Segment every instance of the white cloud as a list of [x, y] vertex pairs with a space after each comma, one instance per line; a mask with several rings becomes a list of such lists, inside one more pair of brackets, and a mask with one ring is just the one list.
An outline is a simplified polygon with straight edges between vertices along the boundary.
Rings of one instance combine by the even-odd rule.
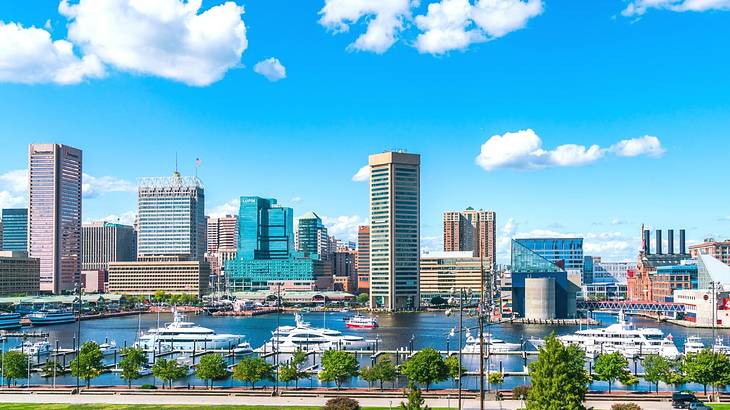
[[711, 10], [730, 10], [730, 0], [635, 0], [630, 2], [621, 14], [628, 17], [633, 16], [640, 16], [646, 13], [650, 9], [663, 9], [678, 12], [692, 11], [701, 12]]
[[286, 69], [280, 62], [277, 58], [272, 57], [261, 61], [257, 63], [254, 67], [254, 72], [258, 73], [266, 78], [270, 81], [275, 82], [280, 80], [286, 78]]
[[421, 53], [442, 54], [451, 50], [463, 50], [472, 44], [495, 39], [517, 30], [524, 28], [530, 19], [542, 13], [542, 0], [477, 0], [473, 3], [469, 0], [442, 0], [438, 2], [429, 4], [426, 14], [417, 16], [415, 20], [417, 26], [423, 32], [416, 37], [415, 46]]
[[0, 188], [6, 189], [10, 190], [14, 192], [26, 192], [28, 184], [28, 173], [27, 169], [23, 169], [17, 170], [10, 171], [0, 175]]
[[358, 226], [363, 225], [367, 225], [367, 218], [363, 218], [358, 215], [346, 215], [342, 216], [337, 216], [333, 217], [323, 216], [321, 217], [324, 225], [328, 228], [328, 234], [334, 236], [338, 239], [342, 240], [353, 241], [357, 241], [357, 234]]
[[542, 149], [542, 140], [531, 128], [514, 132], [508, 132], [502, 135], [492, 135], [481, 147], [480, 153], [475, 160], [478, 165], [488, 171], [500, 168], [508, 168], [526, 170], [532, 170], [555, 166], [577, 166], [592, 163], [600, 159], [609, 153], [625, 157], [643, 155], [656, 158], [662, 155], [664, 151], [658, 138], [646, 136], [640, 138], [623, 140], [616, 144], [604, 149], [595, 144], [588, 146], [573, 144], [562, 144], [551, 150]]
[[96, 56], [90, 55], [79, 57], [74, 53], [72, 43], [65, 40], [53, 40], [49, 32], [43, 28], [30, 27], [26, 28], [17, 23], [6, 23], [0, 22], [0, 82], [5, 82], [29, 84], [40, 83], [73, 84], [79, 83], [88, 78], [99, 78], [105, 75], [104, 67]]
[[301, 203], [303, 200], [303, 198], [298, 196], [296, 196], [290, 199], [290, 201], [291, 203], [296, 204]]
[[240, 208], [240, 198], [237, 197], [232, 199], [225, 203], [215, 206], [212, 210], [208, 212], [208, 216], [215, 217], [223, 217], [229, 215], [238, 215]]
[[349, 30], [350, 25], [357, 23], [361, 19], [369, 21], [366, 31], [357, 38], [355, 42], [348, 46], [349, 50], [368, 51], [378, 53], [382, 53], [388, 50], [397, 40], [400, 33], [404, 29], [405, 20], [409, 19], [411, 14], [411, 8], [418, 4], [418, 0], [325, 0], [325, 5], [319, 12], [321, 16], [319, 23], [335, 33], [345, 32]]
[[120, 214], [111, 214], [99, 219], [100, 220], [105, 222], [116, 223], [127, 225], [134, 225], [135, 220], [136, 216], [136, 211], [128, 211]]
[[362, 167], [352, 176], [352, 181], [360, 182], [367, 181], [369, 180], [370, 176], [370, 165], [366, 165]]
[[112, 192], [134, 192], [137, 190], [137, 186], [133, 183], [125, 180], [110, 176], [95, 177], [91, 175], [84, 173], [82, 183], [82, 193], [85, 198], [91, 198], [99, 196], [100, 194]]
[[424, 253], [436, 251], [443, 251], [444, 246], [443, 241], [443, 236], [427, 236], [420, 238], [420, 249], [421, 253]]
[[76, 4], [71, 4], [66, 0], [61, 0], [58, 11], [68, 19], [68, 38], [88, 55], [96, 56], [105, 63], [123, 71], [157, 76], [182, 82], [189, 85], [205, 86], [221, 79], [228, 70], [238, 65], [242, 54], [247, 47], [246, 28], [241, 17], [245, 10], [231, 1], [213, 7], [199, 14], [202, 0], [158, 0], [154, 1], [134, 0], [81, 0]]
[[611, 225], [622, 225], [626, 223], [626, 222], [620, 219], [616, 218], [615, 218], [611, 220]]
[[0, 190], [0, 209], [9, 208], [21, 207], [27, 205], [27, 200], [25, 196], [16, 195], [9, 191], [5, 190]]

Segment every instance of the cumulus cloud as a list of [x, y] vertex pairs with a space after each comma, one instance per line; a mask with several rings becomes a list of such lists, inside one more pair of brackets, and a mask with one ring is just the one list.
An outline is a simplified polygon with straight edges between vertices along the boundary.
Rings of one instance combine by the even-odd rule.
[[621, 14], [628, 17], [636, 16], [640, 16], [644, 14], [650, 9], [663, 9], [678, 12], [692, 11], [701, 12], [711, 10], [730, 10], [730, 0], [635, 0], [630, 2]]
[[[135, 219], [137, 215], [135, 211], [129, 211], [119, 214], [111, 214], [97, 220], [106, 222], [122, 224], [127, 225], [134, 225]], [[92, 222], [90, 221], [84, 221], [87, 222]]]
[[212, 210], [208, 212], [208, 216], [213, 217], [223, 217], [229, 215], [238, 215], [240, 208], [240, 198], [236, 197], [222, 204], [216, 205]]
[[27, 170], [15, 170], [0, 174], [0, 209], [7, 208], [11, 208], [25, 206], [27, 203]]
[[100, 194], [112, 192], [136, 192], [137, 187], [134, 183], [118, 178], [110, 176], [95, 177], [91, 175], [84, 173], [82, 177], [82, 193], [85, 198], [91, 198], [99, 196]]
[[370, 176], [370, 165], [366, 165], [362, 167], [352, 176], [352, 181], [360, 182], [367, 181], [369, 180]]
[[17, 23], [6, 23], [0, 22], [0, 82], [31, 84], [39, 83], [76, 84], [81, 82], [88, 78], [99, 78], [105, 76], [105, 70], [103, 65], [95, 55], [89, 55], [79, 57], [74, 52], [72, 43], [65, 40], [52, 40], [50, 32], [42, 28], [30, 27], [24, 27]]
[[338, 239], [350, 241], [357, 241], [357, 236], [358, 226], [363, 225], [367, 225], [367, 219], [355, 214], [356, 215], [333, 216], [335, 217], [321, 216], [323, 224], [328, 228], [328, 234], [334, 236]]
[[246, 28], [242, 19], [244, 9], [231, 1], [213, 7], [199, 14], [202, 0], [162, 0], [152, 1], [130, 0], [81, 0], [76, 4], [71, 4], [66, 0], [61, 0], [58, 11], [68, 19], [68, 38], [88, 55], [99, 57], [102, 62], [122, 71], [157, 76], [182, 82], [189, 85], [205, 86], [221, 79], [228, 70], [238, 65], [242, 54], [247, 47]]
[[551, 150], [543, 149], [541, 139], [531, 128], [514, 132], [508, 132], [502, 135], [493, 135], [482, 145], [480, 153], [475, 160], [478, 165], [488, 171], [500, 168], [508, 168], [524, 170], [542, 169], [548, 167], [578, 166], [595, 162], [608, 154], [612, 154], [625, 157], [643, 155], [656, 158], [662, 155], [664, 151], [658, 138], [649, 136], [633, 139], [622, 140], [618, 143], [607, 148], [602, 148], [595, 144], [589, 146], [574, 144], [562, 144]]
[[583, 238], [583, 245], [584, 255], [597, 256], [601, 256], [603, 260], [614, 261], [629, 260], [636, 257], [635, 253], [638, 248], [638, 243], [636, 238], [627, 237], [624, 233], [615, 231], [603, 232], [567, 233], [543, 229], [535, 229], [530, 231], [515, 233], [512, 238]]
[[542, 0], [475, 0], [443, 0], [429, 4], [426, 14], [417, 16], [414, 21], [422, 33], [417, 36], [415, 46], [421, 53], [440, 54], [453, 50], [463, 50], [472, 44], [499, 38], [511, 32], [524, 28], [529, 20], [541, 14], [543, 10]]
[[325, 0], [325, 4], [321, 10], [319, 23], [335, 33], [347, 32], [351, 25], [361, 20], [368, 20], [367, 30], [348, 46], [348, 50], [367, 51], [378, 53], [384, 53], [396, 42], [400, 33], [403, 29], [405, 22], [411, 15], [411, 8], [418, 4], [418, 0]]
[[270, 81], [275, 82], [280, 80], [286, 78], [286, 69], [280, 62], [277, 58], [272, 57], [261, 61], [257, 63], [254, 67], [254, 72], [258, 73], [266, 78]]
[[443, 236], [422, 236], [420, 239], [420, 249], [421, 253], [427, 253], [437, 251], [442, 251], [444, 248], [443, 240]]

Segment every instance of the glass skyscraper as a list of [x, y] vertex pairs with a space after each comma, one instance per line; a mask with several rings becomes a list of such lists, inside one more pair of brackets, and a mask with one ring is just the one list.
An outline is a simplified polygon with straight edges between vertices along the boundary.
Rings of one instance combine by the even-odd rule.
[[582, 271], [584, 262], [583, 247], [583, 238], [532, 238], [528, 239], [515, 239], [519, 244], [543, 257], [551, 262], [560, 265], [567, 271], [578, 270]]
[[327, 259], [328, 257], [329, 240], [327, 230], [319, 216], [315, 213], [310, 211], [299, 217], [297, 231], [296, 240], [297, 250], [302, 252], [303, 256], [312, 258], [316, 260]]
[[20, 251], [27, 252], [28, 210], [25, 208], [16, 208], [12, 209], [2, 209], [2, 250], [11, 251]]

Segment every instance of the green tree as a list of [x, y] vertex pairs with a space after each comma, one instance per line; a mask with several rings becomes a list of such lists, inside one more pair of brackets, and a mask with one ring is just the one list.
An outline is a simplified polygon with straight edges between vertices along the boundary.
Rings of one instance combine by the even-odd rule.
[[3, 374], [7, 382], [9, 388], [12, 380], [16, 385], [18, 379], [23, 379], [27, 377], [28, 357], [24, 352], [8, 351], [2, 355], [2, 368]]
[[597, 380], [608, 381], [609, 393], [611, 393], [612, 385], [616, 380], [625, 381], [630, 381], [632, 376], [628, 368], [628, 360], [619, 352], [616, 352], [608, 354], [600, 354], [595, 361], [594, 370]]
[[532, 386], [529, 390], [527, 406], [528, 410], [581, 410], [585, 409], [583, 404], [589, 381], [589, 376], [584, 367], [585, 352], [576, 346], [564, 346], [553, 333], [545, 339], [545, 345], [539, 349], [537, 360], [529, 365], [529, 370]]
[[463, 364], [460, 364], [459, 357], [458, 355], [450, 355], [444, 362], [448, 369], [448, 373], [449, 377], [453, 379], [455, 383], [464, 373]]
[[682, 369], [688, 381], [695, 382], [703, 385], [704, 393], [707, 394], [707, 385], [711, 385], [713, 389], [728, 384], [730, 376], [730, 361], [724, 353], [713, 352], [707, 348], [697, 353], [691, 353], [685, 356], [682, 366]]
[[673, 371], [673, 367], [670, 360], [662, 356], [655, 354], [649, 354], [644, 357], [642, 364], [645, 373], [644, 378], [647, 382], [654, 384], [656, 392], [658, 393], [658, 382], [667, 380], [669, 373]]
[[153, 299], [157, 302], [163, 302], [167, 300], [168, 298], [168, 296], [164, 290], [158, 290], [154, 292], [154, 294]]
[[175, 360], [162, 358], [157, 360], [152, 367], [152, 372], [154, 376], [162, 380], [164, 389], [165, 384], [169, 384], [169, 387], [172, 388], [172, 381], [180, 379], [186, 376], [188, 372], [188, 366], [180, 364]]
[[377, 369], [373, 366], [367, 366], [360, 369], [360, 378], [368, 382], [369, 388], [371, 388], [373, 383], [378, 380]]
[[[233, 374], [233, 378], [237, 380], [246, 382], [251, 384], [252, 389], [255, 389], [255, 383], [262, 380], [272, 380], [274, 377], [274, 366], [266, 361], [265, 359], [258, 357], [247, 357], [242, 360], [234, 367]], [[286, 364], [285, 366], [281, 367], [280, 372], [288, 367]]]
[[341, 387], [343, 382], [352, 377], [358, 375], [359, 364], [354, 354], [348, 352], [335, 350], [327, 350], [322, 356], [321, 363], [323, 368], [319, 375], [319, 379], [326, 382], [335, 381], [338, 391]]
[[374, 367], [376, 371], [377, 378], [376, 379], [380, 385], [380, 389], [382, 392], [384, 382], [395, 382], [397, 375], [397, 369], [395, 365], [391, 359], [386, 357], [376, 362]]
[[219, 380], [225, 378], [228, 374], [226, 364], [221, 354], [217, 353], [207, 354], [202, 356], [199, 363], [196, 368], [196, 376], [201, 379], [206, 381], [206, 387], [212, 387], [212, 382], [215, 380]]
[[80, 349], [78, 355], [70, 364], [72, 375], [84, 379], [86, 383], [86, 388], [90, 387], [90, 383], [92, 379], [99, 376], [102, 372], [104, 368], [103, 361], [103, 355], [97, 343], [93, 341], [88, 341], [83, 344]]
[[490, 372], [487, 377], [490, 384], [497, 385], [504, 383], [504, 376], [502, 373], [498, 372]]
[[47, 360], [43, 365], [41, 369], [41, 374], [44, 378], [48, 378], [53, 377], [55, 369], [55, 375], [60, 375], [64, 374], [65, 370], [61, 364], [56, 361], [52, 360]]
[[362, 292], [364, 293], [360, 293], [357, 297], [357, 302], [360, 304], [367, 304], [369, 301], [369, 294], [366, 292]]
[[411, 381], [408, 386], [407, 395], [408, 401], [407, 403], [401, 402], [400, 407], [401, 410], [430, 410], [430, 407], [425, 405], [425, 401], [422, 397], [421, 390], [417, 387], [415, 383]]
[[432, 383], [442, 381], [447, 379], [449, 375], [449, 371], [440, 353], [432, 348], [427, 348], [418, 352], [405, 362], [401, 367], [401, 373], [405, 375], [411, 381], [418, 384], [424, 384], [427, 392]]
[[118, 365], [121, 370], [121, 377], [128, 382], [128, 388], [131, 388], [132, 381], [141, 377], [140, 372], [142, 367], [148, 364], [147, 354], [140, 348], [127, 347], [120, 350], [120, 352], [123, 356]]

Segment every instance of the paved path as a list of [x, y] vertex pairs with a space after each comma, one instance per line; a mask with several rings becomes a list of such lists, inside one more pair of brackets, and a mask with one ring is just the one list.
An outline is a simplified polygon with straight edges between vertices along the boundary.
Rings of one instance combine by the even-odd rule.
[[[142, 404], [153, 405], [162, 404], [197, 405], [201, 404], [212, 405], [246, 405], [275, 406], [322, 406], [329, 398], [308, 397], [212, 396], [190, 395], [181, 394], [177, 395], [156, 395], [152, 394], [136, 395], [97, 394], [91, 395], [49, 394], [9, 394], [0, 394], [0, 403], [53, 403], [76, 404]], [[402, 399], [384, 398], [359, 398], [362, 407], [388, 407], [397, 408]], [[519, 401], [508, 400], [500, 402], [486, 401], [486, 409], [491, 410], [501, 409], [508, 410], [514, 410], [522, 407]], [[451, 408], [456, 408], [457, 400], [435, 399], [428, 399], [426, 404], [432, 407]], [[641, 407], [645, 410], [671, 410], [671, 403], [666, 402], [640, 402]], [[587, 402], [587, 407], [592, 407], [596, 409], [609, 409], [614, 402], [605, 401]], [[479, 409], [479, 402], [475, 400], [465, 400], [464, 409]]]

